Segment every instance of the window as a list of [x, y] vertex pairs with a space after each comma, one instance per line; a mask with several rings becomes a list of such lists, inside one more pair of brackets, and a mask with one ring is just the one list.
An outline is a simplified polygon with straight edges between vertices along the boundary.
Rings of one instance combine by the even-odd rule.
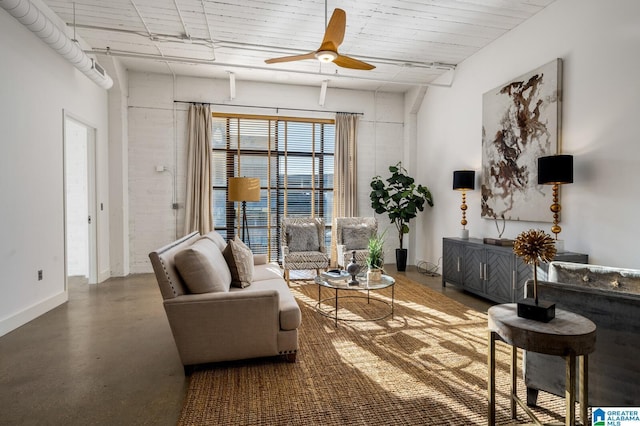
[[241, 218], [241, 203], [227, 202], [227, 181], [230, 176], [260, 177], [261, 187], [261, 200], [257, 202], [246, 202], [247, 220], [252, 252], [257, 253], [266, 253], [270, 260], [280, 259], [280, 225], [282, 217], [322, 217], [326, 223], [325, 244], [330, 247], [330, 240], [333, 205], [333, 180], [335, 129], [334, 120], [320, 120], [263, 116], [234, 115], [213, 113], [212, 148], [213, 220], [215, 229], [228, 238], [240, 232]]

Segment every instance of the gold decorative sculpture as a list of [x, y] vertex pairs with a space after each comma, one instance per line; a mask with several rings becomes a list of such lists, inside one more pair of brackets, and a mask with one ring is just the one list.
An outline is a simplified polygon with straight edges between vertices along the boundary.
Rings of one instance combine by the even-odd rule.
[[518, 303], [518, 316], [547, 322], [555, 316], [555, 304], [539, 301], [538, 294], [537, 268], [540, 262], [550, 262], [555, 257], [556, 253], [555, 241], [552, 237], [541, 230], [533, 229], [519, 234], [515, 240], [513, 250], [516, 255], [522, 258], [525, 263], [533, 265], [533, 301], [529, 298], [525, 298], [523, 301]]

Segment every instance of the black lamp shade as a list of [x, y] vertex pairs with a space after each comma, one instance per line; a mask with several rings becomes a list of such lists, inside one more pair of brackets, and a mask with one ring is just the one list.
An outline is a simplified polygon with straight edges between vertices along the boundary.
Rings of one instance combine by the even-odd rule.
[[538, 157], [538, 184], [562, 184], [573, 183], [573, 156], [569, 155], [553, 155], [553, 156]]
[[471, 170], [462, 170], [460, 171], [454, 171], [453, 178], [453, 190], [475, 190], [475, 171]]

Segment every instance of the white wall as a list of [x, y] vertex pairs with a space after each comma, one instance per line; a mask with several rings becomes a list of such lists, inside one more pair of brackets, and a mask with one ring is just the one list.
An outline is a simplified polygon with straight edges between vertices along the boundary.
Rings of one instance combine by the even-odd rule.
[[[0, 256], [0, 336], [67, 300], [65, 285], [63, 195], [63, 110], [81, 119], [97, 129], [97, 189], [98, 201], [103, 201], [107, 191], [106, 143], [107, 139], [107, 92], [97, 86], [2, 9], [0, 13], [0, 94], [0, 124], [2, 144], [0, 159]], [[104, 211], [98, 211], [98, 233], [99, 249], [98, 270], [102, 278], [109, 275], [108, 238], [108, 218]], [[43, 281], [37, 281], [37, 272], [43, 269]]]
[[[441, 255], [442, 236], [458, 236], [460, 227], [460, 193], [451, 190], [452, 171], [471, 167], [479, 172], [481, 164], [481, 132], [482, 94], [495, 87], [556, 58], [564, 60], [564, 90], [562, 128], [563, 153], [574, 155], [574, 183], [561, 187], [562, 225], [566, 249], [589, 254], [591, 263], [634, 268], [639, 268], [637, 211], [640, 206], [640, 191], [637, 186], [640, 154], [636, 125], [640, 112], [640, 81], [637, 76], [640, 65], [640, 3], [635, 0], [618, 0], [611, 2], [596, 0], [558, 0], [537, 15], [465, 61], [458, 67], [452, 89], [430, 88], [418, 116], [418, 156], [425, 167], [420, 169], [419, 177], [433, 189], [437, 213], [423, 218], [420, 225], [419, 257], [435, 262]], [[480, 219], [480, 191], [468, 192], [468, 226], [472, 237], [498, 237], [493, 221]], [[521, 231], [535, 227], [550, 231], [550, 223], [508, 222], [504, 238], [515, 238]]]
[[[229, 105], [213, 105], [213, 111], [288, 116], [323, 117], [334, 118], [333, 111], [362, 112], [358, 130], [358, 166], [359, 172], [358, 193], [360, 215], [373, 215], [368, 198], [370, 177], [386, 173], [388, 166], [402, 160], [404, 142], [403, 135], [403, 94], [379, 93], [328, 88], [324, 107], [318, 106], [319, 88], [249, 82], [236, 80], [236, 99], [229, 101], [229, 81], [199, 78], [177, 77], [174, 81], [173, 76], [133, 72], [129, 76], [129, 212], [131, 272], [151, 272], [147, 253], [170, 242], [183, 234], [187, 104], [173, 102], [176, 100], [272, 107], [270, 109], [240, 108]], [[178, 211], [172, 210], [172, 177], [169, 172], [155, 172], [155, 166], [166, 166], [176, 175]], [[327, 110], [319, 113], [287, 110], [283, 108]], [[387, 226], [386, 218], [381, 218], [381, 229]]]

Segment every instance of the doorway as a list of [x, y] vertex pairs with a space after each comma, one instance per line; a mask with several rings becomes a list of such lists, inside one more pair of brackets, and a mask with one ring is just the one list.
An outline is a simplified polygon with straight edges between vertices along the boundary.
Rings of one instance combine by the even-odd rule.
[[65, 113], [64, 118], [64, 172], [65, 202], [65, 251], [67, 286], [68, 290], [70, 280], [92, 284], [97, 284], [97, 258], [96, 231], [97, 227], [95, 185], [95, 157], [96, 129]]

